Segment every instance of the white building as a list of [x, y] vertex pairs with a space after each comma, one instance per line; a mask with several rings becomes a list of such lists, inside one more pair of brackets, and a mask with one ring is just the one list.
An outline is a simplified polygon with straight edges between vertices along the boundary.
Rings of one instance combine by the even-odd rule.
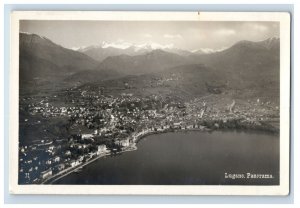
[[120, 141], [120, 145], [124, 147], [128, 147], [130, 144], [129, 139], [125, 139], [127, 140], [122, 140]]
[[55, 156], [57, 157], [54, 157], [54, 162], [59, 162], [60, 161], [60, 157], [59, 156]]
[[46, 163], [47, 165], [51, 165], [52, 161], [50, 159], [46, 161]]
[[70, 163], [71, 167], [74, 167], [80, 164], [81, 163], [77, 160], [72, 160]]
[[101, 154], [106, 152], [107, 150], [107, 149], [106, 145], [102, 144], [104, 145], [99, 145], [98, 147], [97, 154]]
[[53, 145], [49, 146], [48, 150], [49, 149], [51, 151], [53, 151], [55, 147], [56, 146]]
[[93, 134], [82, 134], [82, 139], [89, 139], [93, 137]]
[[67, 150], [65, 154], [66, 156], [70, 156], [71, 154], [70, 150]]
[[97, 128], [94, 132], [94, 135], [98, 135], [99, 134], [99, 130]]

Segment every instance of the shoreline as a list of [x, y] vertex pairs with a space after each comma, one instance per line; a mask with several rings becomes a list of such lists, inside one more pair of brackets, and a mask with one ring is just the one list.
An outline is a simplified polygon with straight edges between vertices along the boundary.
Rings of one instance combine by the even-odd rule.
[[137, 136], [139, 137], [134, 140], [134, 141], [136, 144], [142, 139], [147, 136], [153, 135], [156, 134], [162, 134], [172, 132], [182, 132], [187, 131], [185, 132], [192, 131], [204, 131], [208, 132], [213, 130], [211, 130], [206, 128], [194, 128], [192, 129], [168, 129], [161, 131], [154, 131], [148, 132], [144, 134]]
[[[96, 161], [97, 160], [107, 156], [111, 156], [114, 155], [113, 153], [109, 152], [107, 153], [105, 153], [98, 156], [89, 160], [86, 162], [74, 167], [69, 170], [66, 170], [66, 173], [58, 173], [50, 178], [47, 179], [40, 184], [52, 184], [58, 180], [72, 173], [77, 170], [82, 168], [91, 163]], [[133, 143], [135, 144], [131, 146], [127, 149], [122, 150], [122, 151], [116, 153], [119, 154], [125, 152], [133, 151], [137, 150], [136, 143]]]
[[[250, 131], [258, 131], [263, 133], [274, 134], [279, 134], [279, 132], [275, 130], [270, 128], [271, 129], [262, 128], [259, 126], [254, 125], [250, 128], [245, 128], [245, 126], [240, 126], [240, 128], [236, 128], [232, 129], [232, 128], [217, 127], [217, 128], [214, 126], [209, 127], [200, 125], [202, 127], [200, 128], [196, 128], [178, 129], [180, 128], [174, 129], [170, 129], [170, 128], [162, 130], [155, 131], [151, 131], [144, 134], [139, 135], [136, 139], [133, 139], [134, 142], [137, 143], [143, 138], [150, 135], [156, 134], [160, 134], [172, 132], [180, 132], [199, 131], [205, 132], [222, 131], [241, 131], [245, 132]], [[215, 121], [215, 123], [219, 122], [220, 121]]]
[[[179, 129], [170, 129], [170, 128], [162, 130], [154, 131], [149, 131], [143, 134], [138, 135], [136, 138], [132, 139], [133, 142], [129, 146], [124, 148], [125, 149], [114, 154], [118, 154], [126, 152], [134, 151], [138, 149], [137, 146], [138, 142], [142, 140], [144, 138], [151, 135], [157, 134], [161, 134], [173, 132], [183, 132], [196, 131], [209, 132], [221, 130], [219, 131], [233, 130], [229, 128], [208, 128], [205, 126], [201, 126], [201, 128], [197, 128]], [[58, 180], [68, 175], [81, 168], [82, 168], [91, 163], [106, 156], [110, 156], [115, 155], [111, 152], [107, 153], [105, 153], [98, 156], [89, 160], [88, 161], [77, 166], [72, 168], [62, 171], [67, 173], [58, 173], [50, 178], [47, 179], [40, 184], [52, 184]], [[272, 131], [268, 131], [257, 128], [257, 129], [253, 128], [247, 129], [242, 129], [236, 129], [234, 130], [247, 131], [254, 131], [254, 130], [263, 132], [268, 133], [275, 133]]]

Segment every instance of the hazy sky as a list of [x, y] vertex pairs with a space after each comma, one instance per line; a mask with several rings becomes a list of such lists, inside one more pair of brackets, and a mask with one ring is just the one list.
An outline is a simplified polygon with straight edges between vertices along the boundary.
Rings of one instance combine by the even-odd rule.
[[86, 21], [65, 21], [23, 20], [20, 24], [20, 31], [25, 32], [34, 33], [48, 38], [54, 42], [67, 48], [79, 47], [100, 44], [104, 41], [110, 43], [112, 42], [120, 44], [127, 43], [139, 44], [148, 43], [155, 43], [163, 45], [172, 45], [178, 48], [192, 50], [203, 48], [219, 49], [230, 46], [240, 40], [244, 40], [259, 41], [274, 36], [279, 37], [279, 22], [206, 22], [186, 21], [182, 22], [150, 21]]

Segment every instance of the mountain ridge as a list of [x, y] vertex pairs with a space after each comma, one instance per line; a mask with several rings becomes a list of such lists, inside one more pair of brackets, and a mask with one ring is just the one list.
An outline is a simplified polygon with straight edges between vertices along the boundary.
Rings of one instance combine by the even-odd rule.
[[[75, 83], [80, 84], [118, 78], [126, 75], [159, 74], [164, 77], [173, 75], [171, 71], [179, 67], [180, 71], [188, 74], [182, 76], [187, 77], [196, 75], [185, 80], [196, 86], [206, 87], [197, 83], [197, 76], [199, 81], [204, 80], [201, 76], [207, 77], [208, 86], [218, 78], [229, 84], [232, 89], [246, 90], [248, 88], [267, 91], [276, 96], [279, 92], [279, 80], [280, 38], [269, 38], [265, 40], [256, 42], [250, 41], [240, 41], [225, 50], [211, 53], [196, 53], [179, 55], [175, 53], [161, 49], [156, 49], [137, 55], [120, 54], [115, 56], [109, 56], [101, 62], [97, 61], [83, 53], [64, 48], [56, 44], [47, 38], [32, 34], [24, 34], [20, 33], [20, 84], [25, 85], [29, 83], [34, 87], [41, 83], [51, 84], [51, 85], [64, 83], [65, 86], [69, 86]], [[186, 84], [178, 82], [177, 84], [184, 85]], [[201, 72], [196, 70], [201, 68]], [[193, 92], [196, 89], [191, 88]]]

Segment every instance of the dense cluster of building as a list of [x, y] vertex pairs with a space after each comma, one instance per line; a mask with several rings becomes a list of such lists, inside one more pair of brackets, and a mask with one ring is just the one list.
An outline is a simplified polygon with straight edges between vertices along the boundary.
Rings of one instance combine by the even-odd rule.
[[[249, 125], [260, 125], [262, 121], [267, 121], [279, 119], [279, 108], [269, 103], [262, 103], [258, 100], [245, 102], [235, 101], [231, 99], [222, 98], [218, 95], [202, 98], [198, 98], [188, 102], [178, 101], [168, 97], [151, 96], [145, 97], [134, 96], [133, 94], [123, 93], [118, 96], [104, 95], [100, 92], [94, 91], [76, 90], [68, 92], [64, 98], [66, 102], [65, 106], [56, 105], [47, 99], [36, 102], [31, 102], [27, 107], [31, 116], [39, 115], [47, 119], [54, 117], [63, 117], [68, 120], [68, 124], [69, 138], [61, 138], [58, 137], [50, 139], [41, 138], [29, 145], [24, 146], [20, 144], [19, 182], [24, 183], [40, 183], [55, 175], [71, 169], [99, 155], [109, 152], [117, 152], [125, 149], [135, 143], [141, 136], [156, 132], [160, 132], [181, 129], [205, 129], [205, 126], [211, 128], [207, 125], [207, 121], [211, 121], [213, 126], [218, 128], [223, 124], [232, 120], [236, 119]], [[26, 118], [24, 122], [29, 121]]]
[[20, 146], [19, 159], [20, 160], [19, 165], [19, 182], [24, 183], [41, 183], [46, 179], [54, 175], [70, 170], [75, 167], [99, 155], [109, 153], [109, 151], [105, 144], [96, 144], [91, 138], [87, 139], [86, 135], [84, 134], [70, 137], [68, 141], [63, 140], [58, 142], [58, 141], [42, 141], [34, 143], [29, 146]]

